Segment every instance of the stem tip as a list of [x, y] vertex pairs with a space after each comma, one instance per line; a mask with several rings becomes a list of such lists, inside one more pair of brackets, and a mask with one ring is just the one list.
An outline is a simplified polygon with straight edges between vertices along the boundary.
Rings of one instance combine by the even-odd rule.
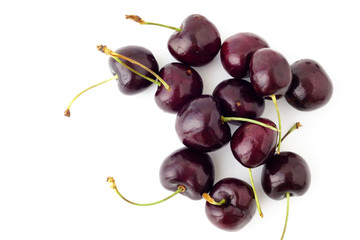
[[70, 110], [68, 109], [66, 109], [64, 113], [64, 114], [66, 117], [70, 117]]
[[145, 22], [140, 16], [134, 15], [125, 15], [125, 18], [128, 19], [132, 20], [140, 24], [144, 24]]

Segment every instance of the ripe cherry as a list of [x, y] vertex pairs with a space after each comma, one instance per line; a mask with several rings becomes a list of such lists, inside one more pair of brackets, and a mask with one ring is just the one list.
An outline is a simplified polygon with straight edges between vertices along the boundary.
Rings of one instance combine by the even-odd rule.
[[221, 40], [219, 32], [214, 24], [202, 15], [194, 14], [189, 16], [184, 20], [179, 28], [169, 26], [150, 22], [146, 22], [138, 16], [132, 15], [128, 15], [125, 17], [135, 21], [141, 24], [156, 25], [166, 27], [177, 31], [171, 35], [168, 41], [168, 50], [174, 58], [183, 63], [190, 66], [202, 66], [207, 64], [215, 58], [221, 47]]
[[163, 80], [168, 83], [172, 91], [168, 91], [163, 85], [159, 86], [155, 94], [155, 100], [158, 106], [165, 111], [174, 113], [178, 112], [183, 105], [187, 102], [195, 97], [200, 96], [203, 90], [203, 82], [201, 77], [196, 70], [184, 64], [180, 63], [170, 63], [161, 68], [159, 75]]
[[332, 95], [333, 89], [332, 83], [329, 77], [323, 68], [316, 61], [309, 59], [304, 59], [297, 61], [291, 65], [292, 75], [292, 82], [285, 96], [287, 102], [295, 108], [302, 111], [309, 111], [317, 109], [325, 105], [330, 99]]
[[184, 186], [185, 190], [182, 194], [194, 200], [198, 200], [202, 198], [202, 194], [209, 192], [213, 185], [214, 181], [214, 169], [212, 161], [208, 154], [187, 148], [183, 148], [174, 152], [165, 159], [160, 168], [160, 180], [163, 187], [169, 190], [174, 191], [178, 190], [178, 186]]
[[224, 68], [232, 77], [237, 78], [241, 78], [247, 75], [249, 68], [249, 63], [252, 55], [256, 50], [269, 47], [266, 41], [260, 37], [252, 33], [244, 32], [246, 33], [239, 33], [229, 37], [223, 42], [220, 53], [221, 58], [221, 62]]
[[223, 201], [223, 203], [218, 205], [213, 204], [206, 202], [205, 208], [208, 219], [216, 226], [224, 230], [233, 231], [239, 230], [249, 223], [255, 213], [256, 209], [255, 201], [252, 188], [245, 182], [241, 180], [234, 178], [225, 178], [216, 183], [213, 187], [209, 194], [214, 200], [218, 202]]

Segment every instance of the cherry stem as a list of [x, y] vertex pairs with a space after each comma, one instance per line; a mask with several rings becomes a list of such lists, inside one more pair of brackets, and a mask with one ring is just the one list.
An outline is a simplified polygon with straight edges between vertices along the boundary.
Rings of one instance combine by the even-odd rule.
[[136, 15], [125, 15], [126, 20], [127, 19], [130, 19], [142, 25], [154, 25], [163, 27], [168, 28], [174, 30], [178, 32], [181, 32], [182, 30], [183, 29], [167, 25], [157, 23], [149, 22], [144, 21], [142, 18]]
[[124, 200], [129, 203], [138, 206], [149, 206], [158, 204], [163, 202], [173, 197], [179, 193], [183, 192], [187, 189], [184, 186], [180, 185], [178, 187], [177, 191], [174, 192], [174, 193], [167, 197], [163, 199], [152, 203], [142, 204], [133, 202], [125, 198], [119, 191], [116, 186], [114, 178], [110, 177], [108, 177], [107, 180], [108, 183], [110, 183], [110, 187], [115, 190], [118, 195]]
[[68, 106], [64, 113], [65, 116], [70, 117], [70, 108], [76, 99], [81, 95], [87, 91], [93, 88], [108, 82], [113, 80], [118, 79], [118, 76], [116, 75], [114, 76], [113, 77], [109, 79], [96, 84], [84, 90], [75, 96]]
[[222, 122], [235, 121], [240, 121], [253, 123], [270, 129], [274, 131], [278, 131], [279, 132], [280, 130], [274, 127], [261, 122], [253, 119], [238, 117], [227, 117], [221, 116], [221, 120]]
[[248, 168], [249, 172], [250, 179], [253, 191], [255, 198], [256, 203], [259, 214], [261, 217], [262, 219], [263, 217], [263, 215], [260, 205], [257, 194], [255, 189], [255, 185], [254, 184], [252, 172], [251, 168]]
[[283, 232], [281, 238], [281, 240], [283, 240], [286, 230], [287, 226], [288, 219], [289, 213], [290, 196], [290, 194], [288, 191], [286, 194], [287, 202], [287, 206], [286, 215], [284, 227]]
[[288, 131], [283, 137], [282, 136], [281, 142], [293, 131], [299, 128], [300, 127], [301, 127], [303, 126], [299, 123], [301, 122], [296, 122]]
[[119, 54], [115, 52], [103, 45], [100, 45], [96, 47], [98, 50], [112, 57], [117, 57], [117, 58], [129, 61], [129, 62], [137, 65], [144, 69], [153, 75], [165, 88], [166, 89], [169, 91], [171, 90], [169, 86], [160, 76], [150, 69], [144, 65], [134, 60], [123, 55]]
[[222, 205], [226, 202], [226, 199], [223, 199], [219, 202], [215, 201], [208, 193], [203, 193], [202, 196], [206, 201], [213, 205], [221, 206]]
[[281, 139], [281, 120], [280, 113], [277, 102], [276, 97], [274, 94], [270, 96], [273, 102], [276, 109], [277, 114], [278, 118], [278, 122], [279, 132], [278, 136], [279, 134], [278, 147], [277, 151], [278, 155], [280, 153]]

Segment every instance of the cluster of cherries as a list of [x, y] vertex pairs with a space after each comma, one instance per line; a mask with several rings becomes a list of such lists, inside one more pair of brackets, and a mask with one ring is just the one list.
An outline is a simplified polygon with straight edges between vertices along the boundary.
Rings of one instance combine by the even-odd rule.
[[[239, 33], [227, 38], [222, 44], [219, 32], [212, 22], [200, 15], [195, 14], [187, 17], [179, 28], [144, 21], [140, 17], [133, 15], [125, 16], [141, 24], [164, 26], [175, 30], [168, 42], [169, 53], [180, 62], [166, 64], [159, 70], [157, 60], [149, 50], [138, 46], [128, 46], [112, 51], [105, 46], [97, 46], [99, 50], [110, 56], [110, 68], [114, 77], [91, 87], [77, 95], [65, 111], [65, 116], [70, 116], [70, 108], [75, 99], [84, 92], [100, 84], [116, 79], [121, 92], [128, 95], [138, 93], [153, 83], [158, 85], [155, 97], [156, 104], [166, 112], [176, 113], [176, 132], [185, 147], [174, 152], [165, 159], [160, 168], [160, 181], [165, 188], [174, 192], [168, 197], [155, 203], [141, 204], [129, 201], [118, 191], [114, 179], [109, 176], [108, 181], [121, 198], [135, 205], [152, 205], [162, 202], [179, 193], [193, 200], [206, 199], [206, 214], [210, 221], [219, 228], [232, 231], [241, 229], [251, 220], [257, 209], [262, 217], [261, 209], [254, 186], [251, 169], [263, 165], [261, 184], [265, 193], [271, 198], [276, 199], [287, 198], [287, 213], [282, 239], [286, 229], [290, 196], [305, 194], [310, 185], [310, 170], [304, 159], [296, 153], [280, 151], [281, 142], [287, 134], [282, 138], [280, 115], [276, 100], [284, 95], [289, 104], [299, 110], [306, 111], [317, 109], [328, 102], [332, 94], [332, 83], [323, 68], [315, 61], [308, 59], [300, 60], [290, 65], [282, 54], [270, 48], [266, 41], [253, 33]], [[214, 167], [209, 152], [217, 150], [230, 142], [233, 157], [248, 170], [252, 186], [238, 178], [225, 178], [214, 184]], [[193, 67], [205, 66], [220, 52], [222, 66], [233, 78], [220, 82], [214, 90], [212, 95], [203, 95], [203, 81], [199, 74]], [[264, 113], [264, 102], [267, 98], [273, 101], [278, 115], [278, 126], [271, 120], [259, 117]], [[237, 129], [232, 135], [228, 123], [238, 125]], [[288, 132], [298, 128], [300, 124], [296, 123]]]

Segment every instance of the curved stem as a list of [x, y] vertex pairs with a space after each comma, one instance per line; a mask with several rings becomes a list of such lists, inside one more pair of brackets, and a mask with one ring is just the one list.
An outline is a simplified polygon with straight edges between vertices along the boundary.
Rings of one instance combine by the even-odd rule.
[[126, 20], [127, 19], [130, 19], [142, 25], [154, 25], [163, 27], [168, 28], [174, 30], [178, 32], [182, 31], [182, 29], [180, 28], [175, 27], [167, 25], [157, 23], [149, 22], [144, 21], [142, 18], [136, 15], [125, 15]]
[[116, 75], [111, 78], [107, 80], [103, 81], [88, 88], [84, 90], [75, 96], [68, 106], [64, 113], [65, 116], [70, 117], [70, 108], [75, 100], [81, 95], [87, 91], [93, 88], [108, 82], [113, 80], [118, 79], [118, 76]]
[[286, 193], [287, 201], [287, 206], [286, 215], [284, 227], [283, 232], [281, 238], [281, 240], [283, 240], [286, 230], [287, 226], [288, 219], [289, 213], [289, 209], [290, 197], [290, 193], [288, 193], [290, 192]]
[[262, 218], [263, 218], [263, 214], [259, 203], [258, 197], [256, 192], [254, 183], [253, 179], [252, 172], [251, 168], [248, 168], [249, 172], [250, 179], [253, 191], [255, 198], [256, 203], [259, 214], [261, 217]]
[[278, 118], [278, 122], [279, 132], [278, 136], [279, 134], [278, 147], [277, 151], [278, 155], [280, 153], [281, 139], [281, 120], [280, 113], [277, 102], [276, 97], [274, 94], [270, 96], [273, 102], [276, 109], [277, 114]]
[[253, 123], [270, 129], [276, 131], [280, 131], [280, 130], [274, 127], [261, 122], [253, 119], [238, 117], [227, 117], [221, 116], [221, 118], [222, 122], [235, 121], [240, 121]]
[[219, 206], [225, 203], [226, 201], [226, 199], [222, 199], [220, 202], [216, 202], [208, 193], [203, 193], [202, 196], [205, 200], [211, 204]]
[[173, 197], [179, 193], [183, 192], [186, 190], [184, 186], [180, 185], [178, 186], [178, 190], [174, 192], [174, 193], [167, 197], [161, 200], [151, 203], [142, 204], [140, 203], [136, 203], [129, 200], [122, 195], [117, 188], [115, 181], [112, 177], [108, 177], [107, 180], [107, 182], [111, 184], [110, 187], [115, 190], [115, 191], [122, 199], [131, 204], [138, 206], [149, 206], [158, 204], [163, 202]]
[[293, 131], [299, 128], [300, 127], [301, 127], [303, 126], [299, 123], [301, 122], [296, 122], [288, 131], [283, 137], [282, 136], [281, 142]]
[[140, 73], [129, 66], [127, 65], [123, 62], [117, 57], [110, 56], [112, 57], [112, 58], [118, 62], [123, 66], [132, 72], [140, 76], [149, 81], [158, 85], [159, 86], [161, 86], [161, 83], [160, 82], [150, 78]]
[[156, 79], [160, 81], [163, 86], [169, 91], [171, 90], [169, 86], [160, 76], [150, 69], [144, 65], [134, 60], [123, 55], [119, 54], [115, 52], [103, 45], [99, 45], [98, 47], [97, 45], [97, 49], [107, 55], [129, 61], [130, 62], [139, 66], [147, 71], [153, 75]]

